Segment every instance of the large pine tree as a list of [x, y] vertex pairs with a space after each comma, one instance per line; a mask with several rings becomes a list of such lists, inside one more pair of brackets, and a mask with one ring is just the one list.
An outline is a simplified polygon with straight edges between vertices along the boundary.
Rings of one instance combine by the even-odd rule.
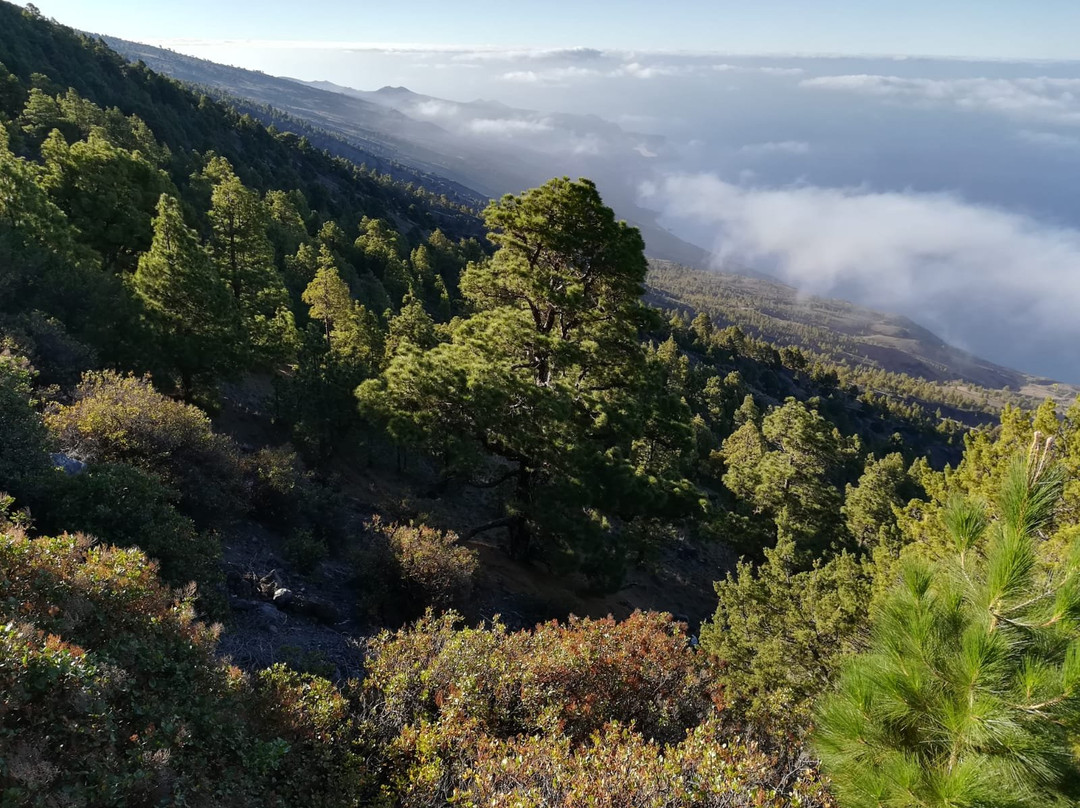
[[538, 545], [553, 557], [579, 564], [599, 583], [610, 584], [618, 580], [626, 549], [617, 525], [662, 510], [677, 499], [668, 495], [682, 483], [679, 472], [636, 451], [634, 441], [649, 423], [646, 359], [638, 333], [644, 321], [641, 299], [647, 268], [640, 233], [614, 217], [591, 182], [556, 179], [541, 187], [493, 203], [484, 214], [498, 250], [492, 259], [470, 264], [461, 278], [461, 290], [475, 314], [453, 324], [451, 338], [427, 351], [403, 351], [394, 356], [382, 378], [365, 383], [358, 392], [364, 411], [387, 419], [393, 434], [441, 453], [449, 465], [506, 487], [505, 514], [484, 527], [507, 527], [512, 551], [521, 555]]

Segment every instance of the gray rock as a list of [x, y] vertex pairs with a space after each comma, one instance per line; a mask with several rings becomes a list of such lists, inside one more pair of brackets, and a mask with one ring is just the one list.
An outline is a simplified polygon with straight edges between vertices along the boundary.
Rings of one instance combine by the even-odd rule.
[[294, 599], [294, 595], [292, 591], [286, 588], [282, 587], [276, 589], [273, 593], [272, 600], [274, 604], [279, 607], [285, 607], [291, 604]]
[[63, 453], [51, 453], [50, 458], [55, 467], [62, 470], [66, 474], [72, 476], [76, 476], [84, 472], [87, 467], [86, 463]]

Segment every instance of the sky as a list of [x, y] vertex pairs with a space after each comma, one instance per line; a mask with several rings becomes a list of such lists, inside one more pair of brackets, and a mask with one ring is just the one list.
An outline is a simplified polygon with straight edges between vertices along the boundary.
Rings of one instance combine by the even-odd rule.
[[742, 54], [761, 53], [927, 55], [987, 58], [1080, 59], [1080, 4], [1072, 0], [896, 0], [728, 0], [528, 0], [408, 0], [401, 2], [358, 0], [183, 0], [39, 0], [36, 5], [45, 14], [74, 27], [140, 41], [170, 38], [334, 41], [338, 42], [613, 48], [640, 50], [713, 51]]

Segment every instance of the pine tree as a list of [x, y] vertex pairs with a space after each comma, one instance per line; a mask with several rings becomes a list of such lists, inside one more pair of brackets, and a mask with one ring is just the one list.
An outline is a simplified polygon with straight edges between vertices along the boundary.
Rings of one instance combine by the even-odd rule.
[[198, 384], [209, 384], [230, 365], [234, 355], [233, 339], [235, 334], [236, 310], [228, 291], [194, 232], [184, 223], [179, 204], [175, 198], [162, 194], [158, 204], [151, 249], [140, 258], [132, 282], [135, 293], [144, 305], [148, 320], [170, 369], [178, 373], [184, 395], [190, 397]]
[[[618, 579], [627, 548], [612, 524], [682, 506], [690, 488], [672, 466], [642, 460], [633, 439], [649, 430], [652, 394], [640, 395], [649, 378], [638, 332], [644, 320], [641, 300], [647, 268], [640, 233], [616, 219], [591, 182], [557, 179], [517, 196], [508, 196], [489, 207], [484, 216], [498, 249], [493, 259], [469, 264], [459, 286], [476, 313], [450, 325], [449, 339], [424, 352], [398, 351], [380, 379], [366, 382], [357, 390], [363, 412], [386, 422], [395, 438], [418, 442], [442, 456], [450, 469], [490, 479], [489, 486], [506, 483], [505, 515], [480, 528], [508, 527], [512, 554], [524, 554], [539, 545], [551, 560], [587, 569], [595, 582], [610, 585]], [[484, 464], [492, 456], [502, 463]]]
[[309, 323], [293, 374], [280, 382], [281, 400], [295, 426], [297, 436], [317, 453], [323, 455], [348, 443], [347, 437], [357, 422], [353, 391], [366, 378], [378, 370], [383, 358], [383, 336], [378, 319], [351, 296], [349, 288], [340, 275], [340, 262], [324, 243], [315, 257], [314, 276], [302, 293], [302, 301], [308, 305]]
[[114, 145], [101, 127], [92, 126], [87, 139], [68, 146], [57, 130], [50, 134], [41, 147], [45, 168], [42, 184], [80, 232], [84, 241], [101, 255], [104, 267], [113, 271], [131, 273], [140, 254], [148, 249], [152, 235], [151, 222], [157, 201], [162, 193], [176, 194], [176, 190], [165, 174], [140, 155]]
[[327, 351], [336, 361], [355, 365], [359, 368], [377, 366], [381, 347], [381, 338], [377, 319], [364, 307], [352, 298], [348, 287], [339, 275], [335, 259], [324, 245], [318, 257], [318, 268], [314, 278], [303, 293], [302, 300], [309, 305], [309, 317], [321, 323]]
[[210, 254], [218, 273], [231, 291], [238, 307], [246, 349], [254, 363], [272, 365], [284, 360], [294, 353], [298, 339], [283, 276], [275, 264], [273, 247], [268, 236], [269, 219], [265, 206], [257, 193], [245, 187], [224, 158], [213, 158], [204, 174], [214, 181], [209, 215], [212, 227]]
[[1067, 562], [1055, 562], [1043, 549], [1042, 540], [1060, 501], [1064, 474], [1049, 458], [1049, 448], [1039, 439], [1027, 458], [1016, 458], [1008, 468], [996, 506], [1000, 517], [991, 521], [984, 506], [970, 500], [953, 500], [945, 517], [954, 545], [954, 557], [935, 566], [914, 560], [905, 567], [903, 580], [874, 615], [871, 649], [852, 659], [834, 692], [820, 704], [815, 744], [843, 808], [978, 806], [982, 808], [1029, 808], [1072, 805], [1080, 793], [1080, 764], [1076, 746], [1080, 724], [1080, 539], [1074, 539]]

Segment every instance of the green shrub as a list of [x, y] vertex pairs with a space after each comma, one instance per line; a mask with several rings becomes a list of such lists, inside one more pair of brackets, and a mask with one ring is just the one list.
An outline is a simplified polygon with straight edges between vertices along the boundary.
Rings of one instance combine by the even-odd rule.
[[178, 493], [180, 509], [200, 525], [219, 523], [241, 513], [246, 507], [240, 461], [236, 448], [228, 438], [214, 433], [206, 415], [196, 407], [175, 401], [156, 392], [148, 378], [120, 375], [111, 371], [86, 373], [75, 391], [72, 404], [56, 408], [45, 420], [64, 452], [91, 463], [126, 463], [158, 476]]
[[248, 494], [252, 516], [269, 527], [280, 530], [291, 530], [295, 529], [312, 531], [320, 541], [340, 538], [345, 532], [343, 525], [345, 521], [338, 499], [331, 489], [320, 482], [290, 446], [262, 448], [244, 459], [243, 463], [248, 481]]
[[108, 806], [171, 805], [225, 805], [243, 808], [296, 805], [343, 806], [363, 804], [364, 765], [353, 752], [353, 727], [344, 697], [327, 681], [275, 668], [253, 679], [221, 664], [214, 655], [216, 632], [195, 620], [192, 606], [159, 583], [155, 567], [139, 550], [90, 545], [89, 539], [74, 536], [30, 539], [23, 530], [0, 521], [0, 731], [0, 801], [5, 806], [74, 805]]
[[706, 659], [691, 649], [681, 626], [668, 615], [637, 612], [625, 621], [581, 619], [541, 624], [533, 631], [510, 632], [497, 619], [490, 627], [464, 628], [458, 615], [426, 616], [409, 629], [381, 635], [371, 643], [367, 689], [377, 691], [387, 713], [403, 726], [415, 722], [464, 719], [479, 722], [485, 731], [500, 735], [556, 730], [579, 742], [611, 720], [633, 725], [647, 737], [675, 741], [708, 714], [720, 696], [712, 690]]
[[171, 585], [179, 586], [195, 580], [205, 597], [212, 599], [214, 586], [222, 580], [219, 565], [221, 546], [215, 533], [197, 530], [191, 520], [178, 512], [174, 505], [176, 493], [155, 476], [136, 467], [121, 463], [93, 465], [78, 476], [63, 479], [55, 488], [49, 514], [48, 525], [50, 529], [85, 532], [105, 542], [124, 547], [138, 547], [160, 564], [162, 577]]
[[783, 745], [791, 745], [793, 737], [802, 737], [810, 724], [813, 702], [830, 683], [846, 655], [859, 648], [863, 641], [871, 592], [870, 573], [863, 562], [844, 552], [805, 571], [797, 572], [797, 550], [790, 536], [782, 532], [775, 547], [765, 551], [766, 561], [757, 567], [744, 560], [725, 579], [714, 584], [719, 601], [713, 619], [701, 625], [701, 647], [719, 660], [718, 676], [732, 709], [764, 735]]
[[638, 613], [626, 620], [577, 620], [539, 625], [532, 631], [510, 632], [496, 620], [489, 628], [461, 628], [456, 615], [427, 616], [410, 629], [381, 635], [370, 645], [369, 674], [364, 684], [370, 736], [381, 759], [383, 787], [396, 806], [430, 806], [452, 804], [522, 808], [638, 805], [676, 808], [832, 806], [827, 793], [810, 765], [763, 752], [738, 740], [725, 726], [707, 657], [692, 650], [681, 626], [666, 615]]
[[49, 469], [49, 461], [47, 453], [48, 435], [41, 418], [35, 409], [32, 386], [34, 371], [28, 362], [0, 345], [0, 488], [23, 501], [36, 493]]
[[305, 574], [311, 573], [324, 560], [328, 557], [329, 553], [325, 540], [315, 535], [311, 530], [303, 529], [294, 529], [286, 535], [283, 545], [283, 549], [286, 561], [293, 567]]
[[455, 803], [472, 808], [574, 808], [587, 805], [596, 808], [622, 808], [626, 806], [678, 806], [682, 808], [788, 808], [832, 805], [828, 794], [816, 773], [808, 766], [790, 773], [776, 759], [751, 746], [731, 741], [717, 721], [710, 721], [691, 732], [683, 742], [666, 745], [648, 741], [631, 728], [612, 722], [593, 733], [581, 746], [575, 746], [564, 737], [518, 737], [505, 740], [483, 737], [475, 740], [475, 760], [469, 766], [455, 795]]
[[0, 343], [5, 335], [18, 346], [18, 352], [27, 355], [38, 373], [36, 381], [38, 385], [46, 387], [54, 385], [63, 388], [74, 386], [84, 371], [98, 363], [92, 349], [70, 335], [61, 322], [35, 311], [17, 316], [0, 317]]
[[477, 563], [476, 553], [458, 544], [458, 536], [452, 532], [442, 532], [423, 525], [385, 525], [377, 520], [371, 526], [373, 531], [385, 537], [396, 564], [396, 570], [405, 594], [411, 604], [420, 604], [420, 610], [428, 606], [443, 609], [466, 604], [471, 594]]

